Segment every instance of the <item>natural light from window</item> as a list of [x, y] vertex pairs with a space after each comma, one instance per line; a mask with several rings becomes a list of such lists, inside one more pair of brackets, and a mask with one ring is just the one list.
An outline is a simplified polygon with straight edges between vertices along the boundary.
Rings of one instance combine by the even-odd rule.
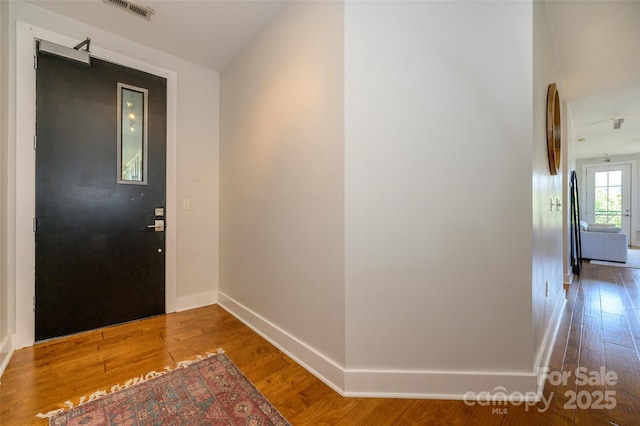
[[616, 170], [614, 171], [604, 171], [595, 173], [595, 200], [594, 215], [595, 223], [600, 224], [609, 224], [621, 227], [622, 217], [622, 170]]

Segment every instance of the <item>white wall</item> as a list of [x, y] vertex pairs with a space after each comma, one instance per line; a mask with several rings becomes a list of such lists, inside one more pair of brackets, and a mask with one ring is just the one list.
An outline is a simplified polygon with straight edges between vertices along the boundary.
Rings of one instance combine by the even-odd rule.
[[[92, 37], [92, 46], [119, 54], [177, 73], [177, 98], [175, 102], [179, 112], [176, 125], [177, 145], [177, 161], [168, 162], [177, 166], [176, 189], [167, 193], [167, 199], [178, 199], [177, 223], [174, 232], [177, 236], [176, 249], [176, 309], [183, 309], [215, 302], [218, 276], [217, 266], [218, 252], [217, 224], [218, 214], [218, 174], [219, 80], [218, 73], [180, 59], [129, 41], [118, 36], [61, 16], [20, 1], [9, 2], [11, 32], [15, 35], [16, 19], [54, 33], [80, 40], [88, 36]], [[12, 89], [10, 94], [9, 117], [15, 117], [15, 71], [9, 84]], [[33, 316], [32, 312], [25, 312], [18, 299], [18, 324], [26, 324], [28, 320], [20, 315]], [[10, 47], [12, 72], [16, 63], [16, 40], [13, 36]], [[17, 214], [21, 217], [29, 217], [33, 214], [17, 205]], [[183, 198], [191, 199], [191, 210], [181, 210]], [[8, 208], [16, 208], [15, 193], [8, 196]], [[9, 258], [24, 255], [9, 246]], [[15, 149], [15, 134], [9, 142], [9, 149]], [[18, 177], [22, 171], [18, 168]]]
[[9, 33], [9, 17], [8, 2], [0, 2], [0, 376], [8, 360], [11, 344], [10, 338], [11, 332], [9, 318], [13, 303], [9, 302], [9, 295], [7, 257], [8, 229], [7, 225], [8, 211], [7, 207], [8, 163], [8, 105]]
[[[289, 3], [222, 74], [220, 303], [346, 395], [461, 397], [466, 391], [489, 391], [500, 385], [511, 391], [536, 390], [536, 368], [553, 338], [553, 322], [562, 303], [561, 213], [545, 214], [542, 201], [551, 193], [561, 198], [560, 178], [551, 178], [541, 162], [540, 119], [533, 106], [540, 102], [541, 74], [533, 65], [534, 12], [531, 2], [391, 2]], [[532, 303], [532, 280], [550, 280], [551, 293], [536, 305]]]
[[248, 47], [223, 70], [221, 77], [220, 278], [220, 303], [329, 382], [341, 385], [340, 371], [344, 363], [344, 242], [343, 137], [344, 128], [343, 85], [343, 7], [341, 2], [291, 2], [259, 33]]
[[[219, 170], [219, 73], [189, 63], [185, 63], [178, 71], [178, 178], [177, 189], [178, 209], [177, 256], [177, 284], [178, 310], [186, 309], [215, 302], [218, 285], [218, 252], [219, 248], [218, 225], [219, 208], [218, 204]], [[186, 210], [182, 208], [184, 199], [190, 200], [190, 209]]]
[[[460, 393], [473, 386], [473, 371], [488, 374], [484, 384], [506, 385], [511, 375], [519, 386], [530, 387], [534, 358], [531, 294], [532, 260], [532, 82], [532, 7], [530, 2], [350, 2], [346, 3], [346, 132], [345, 143], [346, 257], [347, 387], [377, 390], [365, 376], [378, 377], [378, 390], [405, 386], [400, 375], [391, 386], [391, 372], [421, 372], [423, 379], [414, 381], [414, 393]], [[462, 374], [450, 377], [446, 384], [438, 382], [438, 375], [454, 371]], [[553, 260], [535, 257], [535, 270]]]
[[[563, 203], [563, 176], [568, 179], [567, 163], [563, 162], [556, 176], [550, 176], [547, 149], [546, 117], [548, 85], [557, 82], [561, 105], [565, 106], [562, 95], [561, 75], [549, 26], [544, 2], [533, 1], [533, 8], [533, 132], [533, 255], [532, 294], [535, 365], [545, 364], [545, 358], [551, 354], [544, 351], [550, 348], [561, 307], [564, 302], [563, 273], [563, 208], [555, 206], [556, 202]], [[562, 143], [567, 144], [566, 123], [566, 109], [562, 108], [562, 118], [563, 125]], [[562, 155], [567, 155], [566, 147], [562, 150]], [[551, 200], [555, 202], [551, 210]], [[550, 288], [547, 294], [547, 281]]]

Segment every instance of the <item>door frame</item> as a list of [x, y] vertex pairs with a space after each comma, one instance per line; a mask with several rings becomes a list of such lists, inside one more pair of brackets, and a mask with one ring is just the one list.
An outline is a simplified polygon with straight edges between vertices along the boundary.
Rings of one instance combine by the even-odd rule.
[[587, 168], [592, 167], [629, 165], [631, 170], [630, 183], [630, 194], [631, 198], [630, 205], [631, 219], [630, 226], [629, 245], [634, 246], [638, 245], [637, 231], [638, 227], [638, 191], [640, 190], [637, 178], [637, 164], [636, 160], [621, 160], [602, 163], [604, 162], [594, 163], [586, 163], [581, 165], [579, 186], [580, 192], [580, 207], [581, 211], [586, 211], [587, 195]]
[[[78, 40], [22, 22], [16, 21], [16, 66], [15, 70], [16, 86], [16, 113], [15, 117], [16, 133], [15, 156], [16, 160], [15, 177], [16, 188], [15, 231], [15, 284], [16, 311], [15, 333], [13, 343], [15, 349], [33, 345], [35, 341], [35, 314], [33, 304], [35, 293], [35, 240], [33, 230], [33, 218], [35, 214], [35, 153], [34, 148], [36, 91], [34, 61], [36, 38], [68, 46], [74, 46]], [[166, 183], [165, 280], [165, 309], [167, 313], [176, 311], [176, 223], [177, 205], [176, 201], [177, 177], [177, 73], [151, 64], [92, 45], [92, 56], [104, 60], [166, 78], [167, 82], [167, 135], [166, 154], [167, 158]]]

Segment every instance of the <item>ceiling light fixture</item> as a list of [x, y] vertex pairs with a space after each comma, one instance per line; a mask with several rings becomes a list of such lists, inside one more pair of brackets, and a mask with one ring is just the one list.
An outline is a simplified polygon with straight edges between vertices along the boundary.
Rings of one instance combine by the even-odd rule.
[[613, 121], [613, 129], [620, 129], [622, 125], [624, 122], [624, 118], [614, 118]]

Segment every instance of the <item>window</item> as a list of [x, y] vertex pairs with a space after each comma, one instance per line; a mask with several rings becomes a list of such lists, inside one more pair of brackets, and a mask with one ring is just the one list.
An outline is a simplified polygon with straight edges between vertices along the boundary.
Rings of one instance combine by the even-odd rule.
[[117, 98], [118, 108], [118, 133], [117, 148], [118, 183], [129, 184], [147, 184], [147, 122], [148, 90], [124, 84], [119, 82], [117, 86], [118, 94]]
[[605, 224], [611, 224], [620, 227], [622, 215], [622, 170], [615, 170], [613, 171], [603, 171], [595, 173], [595, 179], [594, 196], [595, 200], [594, 209], [594, 223]]

